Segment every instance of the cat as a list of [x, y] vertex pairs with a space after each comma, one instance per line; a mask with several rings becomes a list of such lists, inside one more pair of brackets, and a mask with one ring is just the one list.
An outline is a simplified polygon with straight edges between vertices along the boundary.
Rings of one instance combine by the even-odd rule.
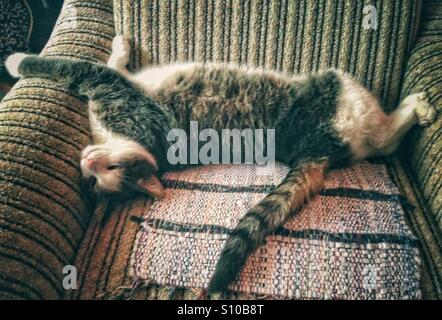
[[227, 128], [275, 128], [276, 159], [291, 168], [283, 181], [258, 204], [246, 213], [232, 232], [225, 244], [207, 289], [209, 293], [225, 291], [241, 270], [248, 256], [272, 233], [305, 205], [307, 201], [321, 190], [327, 170], [377, 155], [389, 155], [396, 150], [407, 131], [417, 123], [425, 127], [436, 120], [436, 112], [429, 102], [427, 93], [419, 93], [406, 97], [392, 114], [384, 113], [377, 99], [349, 74], [333, 69], [302, 75], [290, 75], [244, 66], [213, 63], [188, 63], [151, 67], [132, 74], [126, 68], [129, 58], [130, 44], [120, 35], [113, 40], [113, 51], [106, 66], [85, 62], [77, 62], [54, 58], [42, 58], [17, 54], [10, 56], [5, 64], [11, 75], [26, 77], [47, 77], [64, 82], [70, 89], [88, 97], [90, 101], [90, 120], [95, 142], [83, 150], [81, 157], [81, 169], [84, 176], [96, 178], [96, 190], [109, 195], [142, 192], [160, 198], [165, 194], [160, 181], [162, 173], [175, 168], [167, 163], [166, 154], [171, 142], [167, 140], [167, 133], [173, 128], [181, 128], [188, 131], [190, 121], [198, 121], [200, 128], [212, 128], [218, 131]]

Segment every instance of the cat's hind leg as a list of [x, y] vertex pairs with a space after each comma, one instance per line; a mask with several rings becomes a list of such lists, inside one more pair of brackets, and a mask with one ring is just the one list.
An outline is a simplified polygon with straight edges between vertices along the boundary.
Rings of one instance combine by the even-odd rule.
[[117, 35], [113, 40], [112, 45], [112, 52], [107, 64], [109, 68], [111, 68], [117, 71], [126, 77], [130, 74], [126, 67], [129, 61], [130, 55], [130, 45], [128, 40], [121, 35]]
[[376, 148], [376, 153], [382, 155], [388, 155], [394, 152], [399, 145], [403, 137], [414, 125], [418, 124], [422, 126], [428, 126], [436, 120], [437, 114], [434, 108], [428, 100], [428, 95], [424, 92], [416, 94], [407, 97], [402, 101], [397, 110], [387, 117], [387, 123], [384, 127], [384, 130], [379, 130], [379, 128], [374, 128], [371, 145]]

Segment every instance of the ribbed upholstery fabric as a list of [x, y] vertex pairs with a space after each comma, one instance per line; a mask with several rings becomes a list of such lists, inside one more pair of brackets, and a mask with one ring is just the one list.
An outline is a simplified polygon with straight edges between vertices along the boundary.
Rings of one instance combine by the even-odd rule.
[[[19, 81], [0, 105], [0, 298], [49, 299], [59, 298], [65, 293], [62, 284], [64, 266], [73, 263], [80, 242], [88, 225], [89, 213], [86, 200], [79, 188], [79, 153], [89, 141], [88, 119], [84, 101], [79, 100], [60, 86], [49, 80], [34, 78]], [[112, 9], [112, 3], [104, 0], [94, 1], [83, 1], [67, 0], [50, 40], [42, 55], [84, 59], [97, 62], [105, 60], [109, 54], [114, 31]]]
[[[97, 224], [95, 219], [91, 219], [91, 222], [78, 251], [77, 258], [73, 264], [77, 267], [78, 273], [78, 290], [69, 290], [65, 291], [65, 299], [97, 299], [110, 298], [114, 293], [118, 293], [121, 289], [126, 287], [131, 288], [133, 280], [130, 274], [130, 259], [135, 241], [136, 233], [139, 229], [139, 224], [136, 219], [141, 219], [145, 211], [149, 209], [151, 202], [147, 199], [139, 199], [139, 200], [123, 203], [113, 211], [104, 226]], [[142, 298], [148, 298], [144, 296]]]
[[420, 241], [420, 250], [422, 262], [421, 266], [422, 270], [421, 275], [421, 288], [425, 299], [442, 299], [442, 261], [441, 238], [439, 230], [428, 207], [418, 183], [411, 172], [408, 167], [403, 165], [403, 161], [397, 156], [393, 156], [387, 163], [391, 177], [402, 193], [411, 205], [405, 210], [408, 224]]
[[[422, 1], [410, 0], [378, 0], [374, 1], [354, 0], [339, 0], [335, 1], [319, 0], [283, 0], [279, 1], [263, 0], [185, 0], [181, 1], [143, 0], [132, 2], [114, 0], [115, 24], [117, 34], [123, 34], [132, 40], [134, 50], [132, 60], [135, 68], [148, 64], [162, 64], [177, 61], [230, 61], [238, 63], [245, 63], [288, 72], [306, 72], [331, 67], [337, 67], [353, 74], [385, 102], [385, 109], [394, 109], [398, 98], [405, 59], [414, 39]], [[365, 5], [373, 5], [377, 8], [378, 30], [364, 29], [363, 22], [366, 15], [363, 12]]]
[[422, 241], [422, 248], [424, 263], [428, 270], [427, 284], [431, 283], [433, 297], [442, 299], [442, 163], [442, 24], [442, 1], [425, 1], [417, 40], [408, 60], [404, 77], [402, 92], [403, 97], [416, 92], [427, 91], [430, 95], [430, 100], [439, 112], [439, 116], [435, 124], [425, 129], [416, 129], [407, 136], [401, 155], [401, 159], [405, 165], [402, 175], [407, 177], [398, 179], [409, 199], [414, 198], [413, 201], [417, 208], [410, 217], [410, 223], [413, 227], [414, 231]]
[[[431, 101], [439, 112], [442, 113], [442, 1], [427, 1], [425, 5], [418, 39], [408, 62], [402, 92], [402, 97], [417, 92], [426, 91], [430, 93]], [[442, 117], [439, 117], [436, 124], [424, 130], [415, 130], [408, 140], [407, 161], [421, 186], [438, 226], [442, 231]]]

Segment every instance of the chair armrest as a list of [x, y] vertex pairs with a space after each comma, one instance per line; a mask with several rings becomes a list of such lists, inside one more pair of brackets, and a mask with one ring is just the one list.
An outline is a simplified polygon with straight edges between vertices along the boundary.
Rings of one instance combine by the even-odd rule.
[[[31, 78], [20, 80], [0, 104], [0, 298], [55, 299], [62, 297], [66, 291], [63, 285], [63, 268], [73, 262], [90, 216], [86, 199], [79, 187], [80, 174], [78, 157], [90, 138], [87, 109], [85, 103], [56, 83], [47, 79]], [[66, 0], [51, 37], [41, 55], [87, 60], [96, 62], [105, 61], [110, 53], [112, 39], [114, 34], [112, 0]]]
[[403, 160], [409, 166], [421, 188], [426, 201], [440, 230], [442, 230], [442, 169], [442, 114], [442, 21], [437, 19], [442, 13], [442, 4], [432, 1], [425, 1], [423, 8], [423, 13], [417, 40], [408, 61], [402, 89], [402, 98], [408, 95], [424, 91], [428, 92], [432, 103], [438, 111], [438, 120], [427, 128], [414, 130], [407, 138]]
[[67, 0], [64, 4], [61, 15], [60, 15], [49, 40], [42, 52], [42, 56], [52, 56], [75, 59], [86, 60], [93, 62], [106, 62], [111, 52], [111, 43], [114, 36], [114, 25], [112, 5], [112, 0], [89, 0], [81, 1]]

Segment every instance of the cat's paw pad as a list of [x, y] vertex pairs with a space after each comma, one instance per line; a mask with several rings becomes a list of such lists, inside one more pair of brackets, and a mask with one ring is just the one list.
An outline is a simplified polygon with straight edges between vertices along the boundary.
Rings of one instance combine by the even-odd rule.
[[7, 69], [11, 76], [18, 78], [20, 75], [18, 71], [18, 68], [23, 59], [27, 57], [28, 55], [29, 54], [21, 53], [16, 53], [11, 55], [6, 59], [5, 64], [6, 69]]
[[112, 44], [112, 50], [113, 50], [112, 54], [117, 56], [120, 59], [128, 59], [130, 51], [130, 47], [129, 40], [125, 39], [123, 35], [118, 35], [114, 37]]
[[431, 124], [435, 121], [437, 117], [437, 113], [435, 109], [431, 104], [428, 99], [428, 97], [427, 93], [421, 93], [417, 95], [417, 98], [416, 113], [418, 120], [418, 122], [420, 126], [427, 126]]

